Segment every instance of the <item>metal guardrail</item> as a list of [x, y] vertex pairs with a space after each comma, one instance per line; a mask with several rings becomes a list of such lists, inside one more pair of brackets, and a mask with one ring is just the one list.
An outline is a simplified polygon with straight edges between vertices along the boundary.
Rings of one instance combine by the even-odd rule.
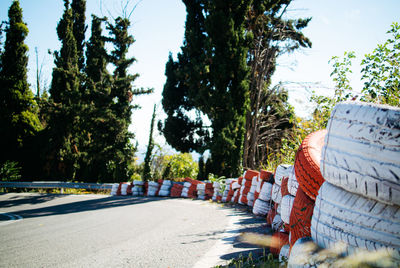
[[62, 188], [60, 189], [67, 188], [79, 189], [94, 190], [111, 190], [113, 184], [109, 183], [104, 184], [90, 183], [83, 183], [61, 182], [39, 182], [41, 181], [33, 182], [12, 182], [0, 181], [0, 188], [41, 188], [45, 189], [54, 188]]

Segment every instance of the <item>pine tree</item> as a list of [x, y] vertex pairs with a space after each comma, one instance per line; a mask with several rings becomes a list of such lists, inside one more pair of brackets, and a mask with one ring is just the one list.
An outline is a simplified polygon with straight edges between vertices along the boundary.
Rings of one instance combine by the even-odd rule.
[[144, 160], [143, 179], [144, 180], [146, 181], [150, 179], [151, 177], [151, 168], [152, 156], [152, 152], [154, 147], [153, 132], [154, 125], [156, 113], [156, 105], [154, 105], [154, 108], [152, 116], [150, 128], [149, 139], [148, 145], [145, 158]]
[[50, 89], [50, 106], [49, 110], [50, 116], [47, 130], [49, 137], [49, 150], [47, 154], [47, 164], [45, 168], [49, 176], [55, 176], [61, 179], [74, 179], [79, 168], [81, 137], [81, 122], [82, 108], [81, 104], [82, 97], [81, 90], [81, 80], [78, 65], [78, 59], [76, 43], [73, 33], [73, 19], [72, 10], [70, 6], [69, 0], [64, 0], [65, 9], [62, 17], [57, 27], [57, 33], [62, 46], [59, 52], [55, 52], [55, 68], [53, 68], [52, 82]]
[[24, 41], [28, 34], [28, 30], [27, 26], [23, 21], [22, 11], [18, 0], [14, 0], [8, 11], [9, 21], [5, 29], [6, 37], [4, 49], [1, 54], [2, 67], [0, 72], [0, 147], [2, 151], [0, 159], [0, 164], [7, 160], [22, 161], [24, 156], [22, 151], [27, 144], [27, 140], [35, 136], [41, 128], [41, 125], [37, 115], [37, 106], [27, 80], [28, 48]]

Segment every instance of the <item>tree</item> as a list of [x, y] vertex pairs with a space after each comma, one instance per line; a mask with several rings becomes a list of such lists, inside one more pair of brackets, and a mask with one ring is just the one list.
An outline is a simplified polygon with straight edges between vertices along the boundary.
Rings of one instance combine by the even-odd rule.
[[79, 160], [81, 156], [80, 147], [82, 142], [81, 137], [82, 117], [82, 105], [81, 79], [78, 64], [78, 58], [76, 42], [73, 32], [73, 15], [69, 0], [64, 0], [64, 5], [65, 9], [62, 17], [57, 27], [57, 33], [62, 45], [60, 51], [54, 53], [55, 57], [55, 66], [53, 69], [52, 81], [50, 89], [49, 114], [49, 119], [47, 131], [49, 138], [49, 146], [46, 159], [46, 168], [47, 174], [62, 179], [74, 179], [79, 168]]
[[372, 53], [365, 55], [365, 57], [362, 61], [361, 66], [363, 67], [361, 71], [362, 75], [362, 80], [364, 80], [364, 86], [362, 90], [363, 96], [363, 100], [374, 101], [400, 107], [400, 27], [400, 23], [395, 22], [391, 25], [391, 29], [386, 33], [392, 36], [383, 44], [378, 45], [376, 49]]
[[293, 114], [292, 108], [287, 103], [288, 95], [281, 85], [271, 87], [271, 78], [275, 71], [277, 58], [282, 54], [289, 53], [301, 47], [311, 47], [311, 41], [302, 34], [301, 30], [307, 26], [311, 19], [284, 19], [282, 18], [291, 2], [291, 0], [277, 0], [275, 1], [254, 1], [251, 10], [248, 14], [247, 19], [247, 30], [251, 32], [253, 37], [250, 44], [248, 59], [248, 64], [251, 68], [250, 81], [250, 104], [247, 111], [246, 118], [246, 135], [244, 141], [243, 166], [247, 168], [256, 169], [260, 168], [262, 164], [266, 162], [269, 154], [279, 151], [281, 143], [280, 141], [287, 136], [293, 125], [290, 121]]
[[85, 59], [84, 55], [85, 39], [85, 33], [87, 29], [87, 27], [85, 23], [86, 17], [85, 18], [86, 4], [86, 0], [72, 0], [71, 6], [73, 19], [73, 34], [76, 42], [78, 61], [78, 66], [79, 70], [83, 70], [84, 68]]
[[107, 69], [109, 61], [109, 57], [105, 48], [106, 38], [102, 33], [102, 24], [107, 21], [106, 18], [102, 18], [92, 15], [91, 36], [87, 44], [85, 73], [85, 93], [82, 100], [85, 104], [84, 114], [85, 118], [85, 136], [87, 137], [84, 150], [88, 154], [81, 161], [81, 168], [80, 173], [82, 177], [89, 181], [118, 180], [114, 175], [114, 171], [110, 169], [110, 164], [115, 158], [113, 147], [118, 130], [121, 125], [118, 120], [112, 109], [114, 103], [111, 94], [112, 78]]
[[178, 153], [180, 154], [168, 155], [164, 156], [163, 163], [164, 161], [164, 167], [163, 178], [166, 179], [183, 178], [187, 177], [194, 178], [198, 172], [198, 167], [197, 163], [193, 160], [192, 155], [188, 153]]
[[111, 108], [113, 114], [116, 115], [118, 128], [115, 128], [115, 137], [113, 147], [115, 158], [109, 162], [109, 168], [114, 173], [113, 177], [117, 177], [120, 179], [129, 179], [129, 174], [128, 170], [129, 163], [133, 161], [134, 153], [136, 150], [129, 140], [134, 138], [133, 133], [129, 132], [128, 128], [131, 123], [131, 118], [132, 110], [140, 107], [137, 105], [132, 105], [133, 97], [136, 96], [153, 92], [153, 89], [149, 89], [137, 88], [133, 89], [132, 84], [139, 75], [137, 74], [132, 75], [128, 73], [128, 68], [137, 60], [134, 58], [126, 58], [130, 47], [135, 41], [133, 37], [129, 34], [128, 30], [130, 26], [130, 22], [128, 18], [117, 17], [113, 24], [108, 23], [107, 27], [111, 36], [108, 40], [113, 44], [114, 48], [110, 56], [110, 61], [115, 67], [113, 75], [113, 81], [111, 89], [111, 96], [114, 103]]
[[[282, 101], [288, 99], [284, 91], [270, 88], [270, 81], [276, 65], [276, 59], [280, 54], [292, 51], [298, 48], [311, 46], [311, 42], [300, 32], [311, 19], [286, 20], [282, 19], [290, 0], [258, 1], [239, 1], [233, 2], [216, 0], [211, 1], [193, 0], [186, 0], [187, 15], [185, 29], [185, 40], [176, 61], [170, 56], [166, 66], [167, 79], [163, 93], [163, 107], [167, 114], [164, 124], [158, 124], [169, 144], [182, 152], [195, 150], [201, 154], [209, 148], [211, 156], [208, 160], [212, 173], [219, 175], [239, 176], [241, 164], [252, 167], [259, 166], [263, 153], [259, 148], [267, 146], [273, 147], [269, 142], [276, 144], [275, 138], [268, 139], [270, 133], [268, 127], [275, 128], [277, 134], [281, 127], [290, 128], [289, 119], [291, 112], [290, 107]], [[277, 98], [281, 100], [281, 109], [276, 104]], [[280, 122], [273, 122], [272, 117]], [[205, 125], [208, 120], [210, 125]]]
[[[164, 123], [163, 132], [170, 144], [175, 132], [179, 139], [174, 139], [173, 146], [179, 150], [186, 151], [196, 150], [202, 153], [205, 149], [210, 149], [214, 173], [219, 174], [227, 174], [231, 176], [239, 174], [244, 133], [245, 115], [248, 90], [248, 78], [249, 70], [246, 64], [247, 46], [247, 38], [245, 30], [245, 16], [249, 9], [250, 1], [238, 1], [234, 3], [220, 0], [213, 1], [187, 0], [185, 4], [188, 12], [186, 22], [185, 41], [177, 62], [173, 62], [171, 56], [166, 68], [167, 81], [163, 93], [163, 106], [168, 116]], [[207, 127], [203, 124], [203, 117], [207, 117], [211, 123], [212, 134]], [[192, 110], [196, 112], [196, 119], [192, 120], [187, 114]], [[182, 125], [178, 130], [170, 126]], [[169, 97], [176, 95], [176, 99]]]
[[144, 180], [146, 181], [150, 179], [151, 177], [151, 168], [152, 156], [152, 152], [154, 147], [153, 132], [154, 125], [156, 113], [156, 105], [154, 105], [154, 108], [150, 126], [149, 140], [145, 158], [144, 160], [143, 179]]
[[23, 21], [22, 10], [19, 4], [19, 1], [15, 0], [10, 7], [8, 13], [9, 20], [5, 29], [6, 37], [4, 50], [1, 54], [0, 86], [0, 147], [3, 153], [1, 154], [0, 163], [4, 163], [7, 160], [25, 162], [29, 160], [29, 156], [25, 155], [24, 150], [27, 144], [28, 140], [35, 136], [41, 129], [41, 125], [37, 115], [37, 106], [27, 80], [28, 48], [24, 41], [28, 34], [28, 30], [27, 26]]

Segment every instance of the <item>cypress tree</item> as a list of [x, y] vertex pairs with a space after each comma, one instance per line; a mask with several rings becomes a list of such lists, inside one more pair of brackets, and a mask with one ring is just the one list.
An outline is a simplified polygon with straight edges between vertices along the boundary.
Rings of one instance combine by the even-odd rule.
[[[182, 136], [184, 141], [195, 141], [195, 135], [204, 139], [196, 139], [203, 142], [200, 148], [195, 148], [196, 142], [188, 143], [191, 149], [202, 151], [210, 148], [212, 169], [213, 173], [221, 175], [235, 176], [239, 174], [245, 126], [245, 113], [248, 103], [248, 80], [249, 70], [246, 64], [246, 58], [248, 50], [245, 25], [245, 19], [250, 7], [250, 1], [230, 1], [216, 0], [212, 1], [196, 0], [185, 0], [185, 4], [188, 12], [185, 33], [185, 40], [181, 53], [178, 57], [178, 62], [173, 66], [170, 59], [167, 68], [177, 69], [173, 71], [166, 69], [171, 76], [167, 75], [167, 82], [164, 88], [163, 97], [175, 94], [182, 97], [175, 102], [174, 112], [169, 112], [171, 102], [163, 101], [163, 106], [168, 116], [164, 124], [164, 134], [171, 132], [166, 136], [173, 136], [176, 132], [178, 137]], [[209, 132], [200, 119], [195, 121], [197, 125], [185, 118], [184, 112], [191, 109], [197, 110], [200, 114], [204, 114], [211, 122], [212, 137], [208, 138]], [[188, 130], [181, 136], [180, 129], [167, 128], [169, 122], [174, 122], [178, 120], [185, 123], [184, 129]]]
[[102, 18], [92, 15], [91, 36], [87, 44], [85, 74], [86, 74], [84, 102], [85, 102], [85, 122], [86, 136], [85, 147], [86, 157], [82, 159], [81, 170], [81, 176], [88, 181], [93, 181], [114, 180], [113, 176], [108, 167], [108, 163], [114, 159], [114, 154], [112, 148], [115, 141], [116, 130], [118, 127], [116, 118], [111, 108], [113, 101], [111, 95], [111, 88], [112, 80], [111, 76], [107, 70], [108, 56], [105, 46], [105, 38], [102, 33], [102, 25], [106, 20], [106, 18]]
[[130, 142], [134, 137], [133, 133], [129, 132], [128, 128], [131, 123], [132, 110], [140, 107], [137, 105], [132, 105], [133, 97], [138, 95], [151, 93], [154, 89], [133, 89], [132, 84], [139, 75], [137, 74], [132, 75], [128, 73], [128, 68], [137, 60], [134, 58], [126, 58], [130, 47], [135, 41], [128, 31], [130, 26], [130, 22], [128, 18], [117, 17], [114, 24], [108, 23], [107, 29], [110, 31], [110, 37], [108, 40], [114, 45], [114, 49], [111, 53], [110, 60], [115, 67], [113, 75], [113, 82], [111, 90], [111, 96], [114, 102], [112, 106], [112, 110], [117, 119], [117, 124], [115, 136], [115, 142], [113, 146], [114, 154], [116, 158], [110, 162], [109, 169], [112, 170], [113, 177], [121, 179], [130, 179], [128, 166], [133, 160], [136, 149]]
[[1, 54], [1, 60], [2, 64], [0, 73], [0, 147], [2, 151], [0, 159], [0, 164], [7, 160], [19, 161], [23, 162], [24, 153], [22, 151], [26, 145], [28, 139], [33, 138], [41, 128], [41, 125], [37, 115], [37, 106], [27, 80], [28, 48], [24, 41], [28, 34], [28, 30], [27, 26], [23, 21], [22, 11], [18, 0], [14, 0], [8, 11], [9, 21], [5, 29], [6, 37], [4, 49]]
[[150, 128], [149, 139], [148, 145], [145, 158], [144, 160], [143, 179], [144, 180], [146, 181], [150, 179], [151, 177], [151, 170], [152, 152], [154, 147], [153, 132], [154, 125], [156, 113], [156, 105], [154, 105], [154, 108], [152, 116]]
[[76, 42], [78, 61], [78, 66], [79, 70], [83, 70], [84, 68], [85, 59], [84, 55], [85, 39], [85, 33], [87, 29], [87, 27], [85, 23], [86, 18], [85, 14], [86, 8], [86, 0], [72, 0], [71, 6], [73, 19], [73, 34]]
[[69, 0], [64, 0], [65, 9], [62, 17], [57, 27], [57, 31], [58, 37], [62, 44], [61, 50], [55, 53], [55, 66], [53, 69], [52, 81], [50, 89], [50, 106], [49, 110], [50, 116], [47, 130], [49, 137], [49, 151], [47, 154], [47, 164], [45, 168], [49, 176], [55, 176], [61, 179], [74, 179], [79, 168], [80, 149], [81, 139], [81, 120], [80, 116], [82, 112], [81, 102], [82, 98], [80, 87], [81, 80], [78, 65], [78, 59], [76, 41], [73, 34], [73, 16]]

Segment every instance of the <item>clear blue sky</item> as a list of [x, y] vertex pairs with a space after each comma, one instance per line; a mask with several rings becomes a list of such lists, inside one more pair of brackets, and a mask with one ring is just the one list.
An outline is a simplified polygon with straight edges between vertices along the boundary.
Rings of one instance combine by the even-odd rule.
[[[333, 56], [341, 56], [346, 51], [356, 51], [357, 59], [354, 63], [353, 85], [355, 90], [360, 89], [359, 63], [364, 54], [372, 52], [378, 43], [384, 42], [387, 38], [385, 34], [392, 22], [396, 21], [400, 22], [400, 0], [337, 0], [333, 1], [323, 0], [294, 0], [287, 13], [291, 17], [313, 17], [312, 21], [304, 31], [313, 43], [312, 49], [302, 50], [279, 59], [279, 65], [273, 79], [274, 83], [281, 81], [300, 82], [320, 82], [323, 86], [332, 87], [332, 83], [329, 75], [332, 70], [327, 61]], [[139, 61], [131, 67], [132, 73], [139, 73], [140, 77], [134, 82], [137, 87], [154, 87], [156, 92], [152, 95], [140, 97], [135, 101], [144, 107], [133, 114], [131, 130], [135, 132], [139, 147], [138, 157], [142, 159], [148, 140], [148, 134], [152, 111], [154, 103], [160, 104], [163, 85], [165, 81], [164, 71], [167, 58], [170, 51], [175, 55], [180, 49], [183, 39], [185, 14], [185, 7], [180, 0], [143, 0], [137, 7], [131, 17], [132, 25], [131, 31], [136, 41], [129, 52]], [[28, 26], [30, 32], [26, 41], [30, 49], [29, 78], [30, 83], [34, 85], [35, 61], [34, 47], [38, 47], [41, 62], [44, 58], [44, 76], [50, 83], [53, 58], [47, 54], [47, 49], [56, 50], [60, 48], [55, 29], [63, 11], [63, 0], [19, 0], [23, 10], [24, 19]], [[102, 15], [99, 4], [103, 2], [103, 15], [108, 15], [107, 9], [115, 16], [121, 11], [120, 0], [87, 0], [87, 22], [90, 30], [90, 14]], [[300, 114], [305, 115], [308, 101], [306, 91], [296, 86], [290, 86], [291, 102]], [[0, 0], [0, 20], [7, 20], [7, 11], [13, 0]], [[157, 134], [157, 142], [164, 145], [165, 141]], [[161, 106], [159, 107], [159, 118], [163, 118]], [[131, 0], [132, 4], [138, 2]], [[320, 91], [326, 90], [321, 87]]]

